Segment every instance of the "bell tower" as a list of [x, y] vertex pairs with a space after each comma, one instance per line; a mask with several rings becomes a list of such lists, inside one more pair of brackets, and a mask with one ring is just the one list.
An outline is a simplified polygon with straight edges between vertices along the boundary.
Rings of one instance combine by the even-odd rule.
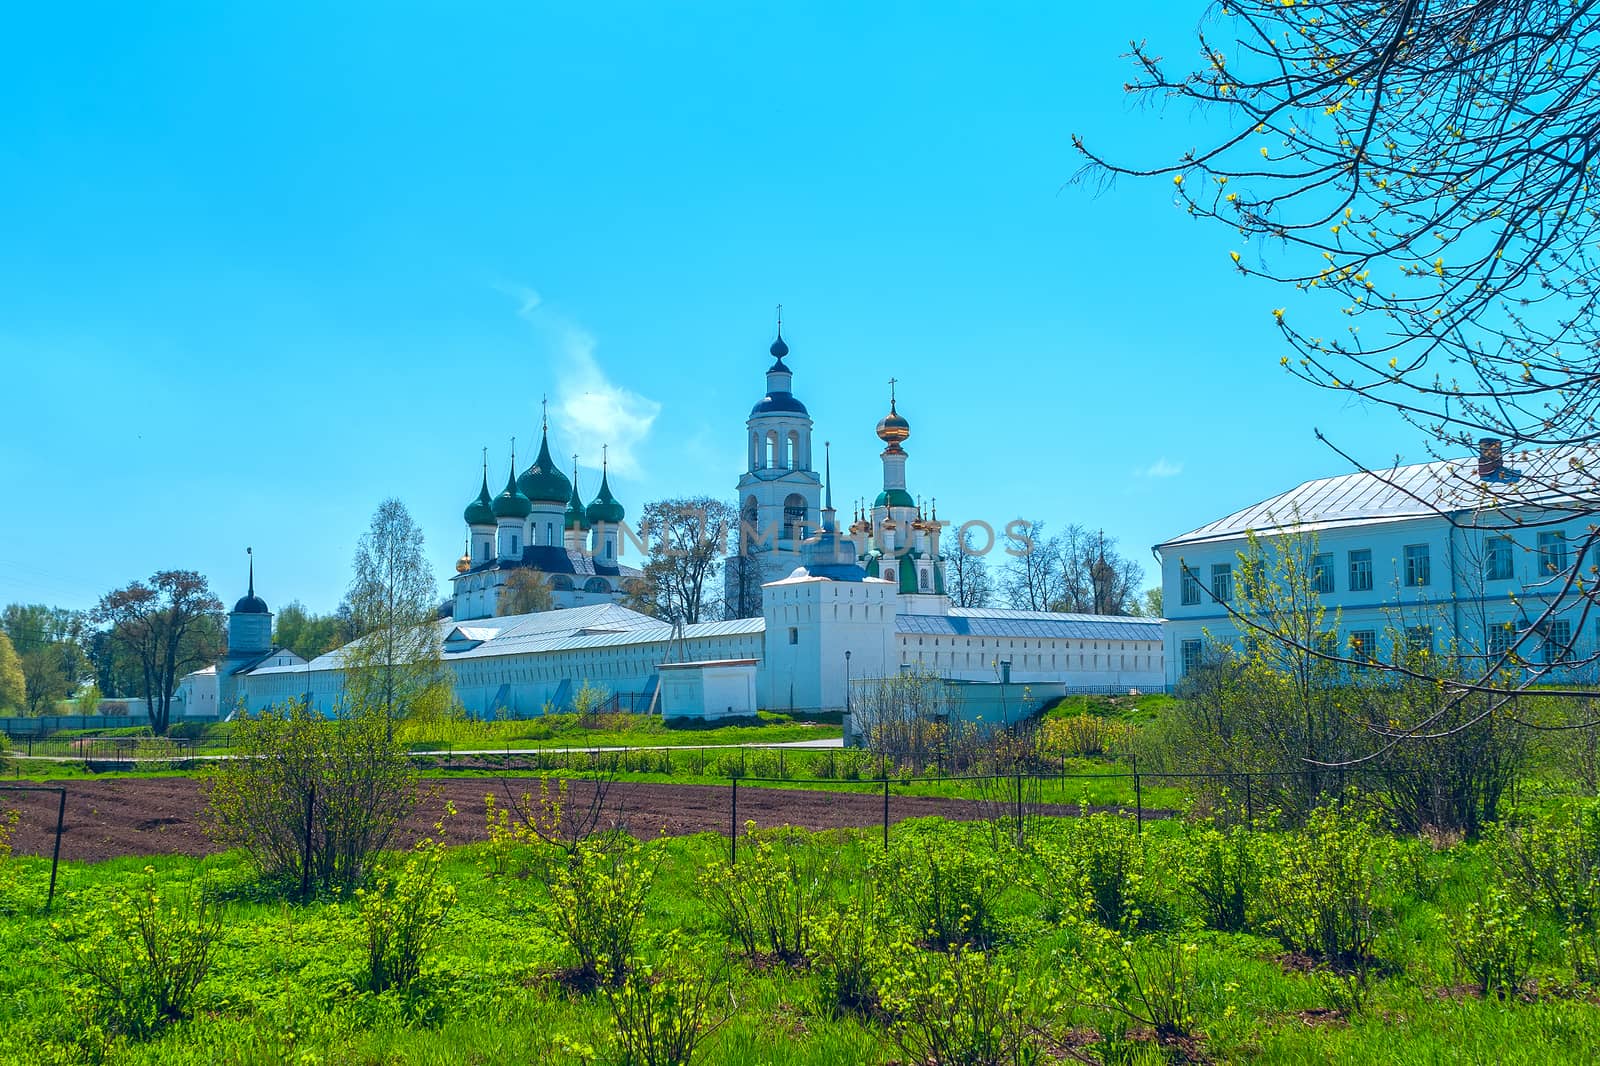
[[785, 576], [801, 563], [800, 544], [820, 526], [821, 480], [813, 466], [812, 447], [813, 422], [804, 404], [793, 393], [793, 372], [785, 361], [791, 351], [782, 336], [781, 308], [779, 304], [776, 338], [768, 350], [773, 360], [766, 372], [766, 392], [747, 418], [747, 468], [737, 483], [741, 527], [734, 555], [727, 560], [725, 597], [730, 615], [747, 616], [760, 612], [760, 583]]

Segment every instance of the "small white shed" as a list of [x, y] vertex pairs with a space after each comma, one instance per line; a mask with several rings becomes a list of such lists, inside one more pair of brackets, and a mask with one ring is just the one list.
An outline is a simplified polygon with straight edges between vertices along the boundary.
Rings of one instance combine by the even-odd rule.
[[756, 684], [757, 659], [747, 658], [660, 664], [659, 669], [661, 690], [660, 705], [663, 718], [686, 717], [710, 719], [734, 717], [752, 717], [757, 713]]

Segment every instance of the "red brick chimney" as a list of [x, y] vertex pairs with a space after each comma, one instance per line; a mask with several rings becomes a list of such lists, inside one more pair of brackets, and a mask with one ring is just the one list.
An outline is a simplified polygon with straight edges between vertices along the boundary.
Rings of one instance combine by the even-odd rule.
[[1500, 476], [1502, 469], [1502, 442], [1499, 438], [1485, 437], [1479, 440], [1478, 474], [1481, 480], [1495, 480]]

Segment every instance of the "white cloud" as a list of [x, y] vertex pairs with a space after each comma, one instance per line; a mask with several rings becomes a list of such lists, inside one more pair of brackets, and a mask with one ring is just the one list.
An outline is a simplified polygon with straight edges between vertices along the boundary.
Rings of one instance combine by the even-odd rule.
[[662, 407], [658, 402], [611, 381], [596, 356], [597, 340], [588, 330], [546, 307], [538, 291], [522, 285], [503, 284], [496, 287], [518, 301], [518, 314], [545, 335], [555, 353], [558, 379], [552, 403], [551, 419], [553, 432], [581, 456], [584, 466], [597, 467], [605, 447], [611, 468], [623, 476], [637, 476], [641, 470], [639, 454]]
[[1141, 476], [1151, 478], [1170, 478], [1180, 475], [1183, 469], [1183, 464], [1173, 462], [1162, 456], [1148, 467], [1138, 472]]

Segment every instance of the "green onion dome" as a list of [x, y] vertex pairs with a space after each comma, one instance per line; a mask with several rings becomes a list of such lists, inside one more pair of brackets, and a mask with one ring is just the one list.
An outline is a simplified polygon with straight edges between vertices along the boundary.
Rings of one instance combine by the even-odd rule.
[[564, 523], [564, 528], [568, 530], [582, 530], [587, 528], [587, 522], [585, 509], [580, 496], [577, 481], [577, 469], [575, 465], [572, 480], [572, 489], [568, 502]]
[[514, 475], [508, 474], [508, 482], [506, 488], [492, 503], [493, 514], [500, 519], [509, 518], [520, 519], [528, 517], [531, 512], [531, 502], [519, 489]]
[[540, 448], [534, 464], [524, 471], [517, 480], [517, 487], [528, 500], [539, 503], [567, 504], [573, 486], [553, 461], [548, 446], [547, 433], [542, 433]]
[[465, 522], [470, 526], [495, 525], [496, 517], [493, 507], [492, 498], [487, 487], [486, 468], [479, 495], [466, 508], [463, 514]]
[[601, 487], [596, 497], [586, 508], [586, 517], [590, 525], [604, 524], [613, 525], [621, 523], [625, 514], [623, 506], [615, 500], [609, 488], [607, 473], [603, 472]]
[[903, 489], [885, 489], [876, 497], [875, 506], [913, 508], [917, 505], [909, 492]]

